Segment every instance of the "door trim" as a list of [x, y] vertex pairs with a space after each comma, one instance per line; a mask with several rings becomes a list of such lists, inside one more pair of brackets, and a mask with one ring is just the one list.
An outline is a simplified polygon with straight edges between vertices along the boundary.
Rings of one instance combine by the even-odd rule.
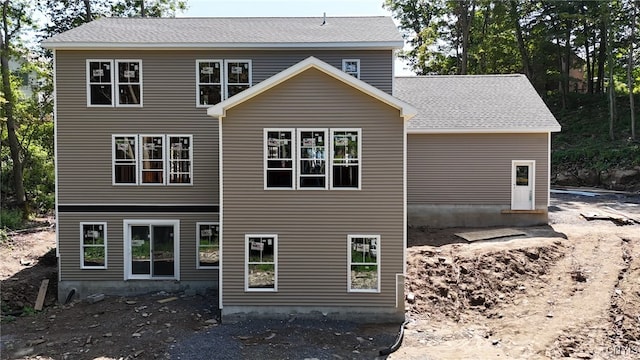
[[[180, 247], [180, 221], [173, 219], [160, 220], [156, 219], [151, 220], [149, 219], [125, 219], [123, 222], [123, 239], [124, 276], [124, 280], [136, 280], [140, 279], [145, 280], [180, 280], [180, 255], [179, 251]], [[143, 275], [135, 275], [131, 273], [131, 233], [130, 229], [131, 225], [158, 225], [173, 226], [174, 230], [174, 276], [170, 277], [155, 277]]]
[[[512, 160], [511, 169], [511, 210], [535, 210], [536, 185], [535, 187], [536, 167], [536, 160]], [[529, 209], [515, 209], [515, 196], [516, 172], [515, 170], [517, 165], [526, 165], [530, 166], [531, 170], [529, 174], [529, 178], [531, 189], [531, 203]]]

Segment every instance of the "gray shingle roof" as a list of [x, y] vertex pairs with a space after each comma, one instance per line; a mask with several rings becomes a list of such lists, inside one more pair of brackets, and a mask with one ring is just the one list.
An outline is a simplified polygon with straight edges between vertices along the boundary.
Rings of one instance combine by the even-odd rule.
[[471, 75], [396, 77], [394, 84], [394, 96], [415, 106], [418, 110], [418, 114], [408, 122], [408, 132], [533, 132], [560, 131], [560, 126], [525, 75]]
[[341, 47], [402, 48], [403, 40], [391, 17], [327, 17], [324, 26], [322, 17], [266, 17], [242, 18], [233, 18], [102, 18], [52, 37], [43, 42], [43, 47], [54, 48], [139, 47], [290, 47], [296, 46]]

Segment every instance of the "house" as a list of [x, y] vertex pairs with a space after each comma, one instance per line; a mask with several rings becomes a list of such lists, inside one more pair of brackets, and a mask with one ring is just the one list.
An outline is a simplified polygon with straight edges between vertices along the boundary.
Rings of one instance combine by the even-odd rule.
[[[394, 52], [404, 43], [392, 20], [384, 17], [348, 17], [344, 18], [252, 18], [100, 19], [46, 40], [43, 45], [54, 51], [56, 106], [57, 235], [59, 259], [59, 299], [64, 300], [72, 291], [82, 297], [97, 292], [127, 295], [161, 290], [194, 292], [217, 288], [223, 320], [249, 316], [285, 316], [295, 313], [380, 321], [403, 318], [407, 204], [423, 205], [424, 198], [412, 202], [409, 197], [421, 194], [410, 186], [432, 186], [413, 179], [409, 166], [432, 166], [427, 162], [411, 162], [412, 124], [428, 142], [437, 139], [426, 129], [446, 119], [423, 113], [431, 106], [458, 106], [430, 101], [426, 92], [421, 98], [402, 97], [404, 85], [393, 81]], [[536, 174], [548, 172], [548, 163], [526, 154], [512, 160], [536, 160]], [[536, 142], [536, 150], [548, 155], [547, 142]], [[522, 98], [536, 105], [537, 94], [528, 92]], [[513, 121], [529, 121], [528, 117], [515, 117]], [[541, 183], [536, 192], [547, 188]]]
[[453, 76], [398, 77], [395, 81], [395, 95], [419, 109], [417, 115], [407, 125], [407, 201], [408, 221], [410, 225], [437, 227], [524, 226], [548, 224], [551, 132], [560, 131], [560, 126], [525, 75], [468, 75]]

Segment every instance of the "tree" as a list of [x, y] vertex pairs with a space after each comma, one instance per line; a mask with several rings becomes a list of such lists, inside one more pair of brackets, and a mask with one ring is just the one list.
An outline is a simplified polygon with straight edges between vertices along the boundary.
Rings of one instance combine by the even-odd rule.
[[16, 206], [22, 209], [22, 214], [25, 219], [30, 215], [30, 208], [26, 196], [23, 179], [23, 153], [18, 138], [17, 131], [19, 124], [15, 112], [16, 99], [11, 82], [11, 76], [9, 66], [9, 60], [15, 54], [16, 44], [20, 40], [19, 36], [20, 32], [31, 25], [30, 18], [27, 13], [28, 9], [27, 3], [23, 2], [5, 0], [2, 4], [2, 27], [0, 37], [0, 71], [2, 79], [2, 90], [6, 102], [2, 108], [2, 116], [7, 129], [7, 140], [9, 144], [12, 167], [12, 176], [13, 188], [15, 195]]
[[629, 92], [630, 112], [631, 134], [632, 141], [637, 141], [635, 129], [635, 115], [634, 92], [634, 87], [633, 68], [634, 62], [633, 58], [634, 56], [634, 45], [636, 41], [635, 34], [636, 29], [637, 7], [640, 6], [640, 2], [634, 0], [629, 2], [631, 6], [630, 12], [631, 12], [630, 30], [628, 59], [627, 66], [627, 81]]

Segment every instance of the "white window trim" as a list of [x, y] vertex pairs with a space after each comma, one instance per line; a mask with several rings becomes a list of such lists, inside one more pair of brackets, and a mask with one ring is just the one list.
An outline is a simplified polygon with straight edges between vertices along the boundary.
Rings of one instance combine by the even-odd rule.
[[[331, 167], [329, 181], [330, 181], [329, 190], [348, 191], [361, 190], [362, 186], [362, 165], [363, 161], [362, 150], [362, 128], [330, 128], [330, 147], [331, 145], [330, 154], [330, 165]], [[348, 132], [346, 131], [357, 132], [358, 136], [358, 187], [334, 187], [333, 180], [334, 152], [334, 136], [335, 132]]]
[[[277, 292], [278, 286], [278, 234], [245, 234], [244, 250], [245, 254], [244, 268], [245, 268], [244, 278], [245, 292]], [[266, 288], [249, 288], [249, 258], [248, 243], [250, 238], [254, 238], [257, 237], [269, 237], [273, 238], [274, 242], [274, 289]]]
[[[360, 79], [360, 68], [361, 64], [360, 63], [360, 59], [343, 59], [342, 62], [342, 70], [346, 73], [353, 76], [354, 73], [355, 74], [357, 79]], [[346, 66], [348, 62], [356, 62], [357, 64], [357, 70], [355, 73], [353, 72], [347, 72], [346, 67]]]
[[[225, 74], [224, 70], [225, 66], [224, 64], [224, 60], [220, 59], [197, 59], [196, 62], [196, 108], [207, 108], [212, 106], [216, 104], [200, 105], [200, 92], [199, 88], [201, 84], [200, 79], [199, 69], [201, 63], [212, 63], [217, 62], [220, 66], [220, 75], [221, 79], [219, 84], [221, 88], [221, 101], [225, 100], [225, 91], [224, 78]], [[211, 83], [204, 83], [207, 84], [213, 84]], [[250, 78], [251, 80], [251, 73]]]
[[[138, 108], [143, 107], [143, 68], [141, 59], [115, 59], [115, 72], [112, 72], [114, 82], [115, 100], [115, 107], [123, 107]], [[139, 84], [140, 88], [140, 104], [120, 104], [120, 96], [119, 85], [120, 85], [118, 73], [119, 71], [119, 64], [128, 62], [137, 62], [139, 67], [139, 83], [131, 83], [134, 84]]]
[[[249, 67], [248, 70], [249, 74], [248, 75], [248, 87], [251, 87], [253, 83], [252, 78], [252, 60], [248, 59], [224, 59], [224, 65], [223, 80], [222, 82], [224, 87], [223, 92], [223, 100], [229, 98], [228, 88], [229, 84], [228, 79], [228, 63], [238, 62], [243, 63], [247, 63]], [[233, 85], [240, 85], [243, 83], [233, 83]]]
[[[167, 167], [168, 163], [167, 154], [167, 137], [163, 134], [139, 134], [137, 139], [138, 157], [138, 184], [141, 186], [160, 186], [167, 185]], [[155, 138], [157, 137], [162, 138], [163, 147], [161, 152], [163, 156], [162, 163], [163, 165], [162, 174], [163, 183], [147, 183], [143, 182], [143, 173], [144, 169], [143, 164], [145, 160], [143, 158], [143, 144], [142, 139], [145, 137], [150, 137]], [[158, 161], [156, 160], [148, 160], [151, 161]]]
[[[124, 251], [124, 280], [157, 280], [161, 281], [166, 280], [180, 280], [180, 255], [179, 251], [180, 247], [180, 220], [134, 219], [136, 220], [125, 219], [123, 222]], [[130, 226], [133, 225], [172, 225], [174, 228], [174, 277], [154, 277], [150, 275], [131, 274], [131, 235]]]
[[[196, 269], [219, 269], [221, 265], [215, 266], [201, 266], [200, 263], [199, 253], [200, 243], [200, 233], [199, 235], [201, 225], [214, 225], [218, 226], [218, 248], [219, 254], [221, 253], [220, 246], [220, 226], [219, 222], [196, 222]], [[220, 264], [220, 260], [218, 263]]]
[[[115, 106], [115, 102], [114, 93], [115, 89], [114, 64], [113, 60], [109, 59], [86, 59], [86, 70], [85, 74], [86, 86], [86, 106], [91, 107], [106, 108]], [[109, 105], [95, 104], [91, 104], [91, 85], [89, 71], [90, 73], [90, 62], [109, 62], [111, 69], [110, 83], [111, 87], [111, 95], [112, 103]]]
[[[193, 158], [194, 154], [193, 147], [193, 135], [185, 134], [167, 134], [165, 140], [165, 171], [166, 175], [165, 182], [167, 186], [193, 186], [194, 179], [193, 178], [193, 168], [194, 162]], [[189, 169], [189, 173], [190, 183], [171, 183], [170, 178], [171, 173], [171, 169], [170, 165], [172, 161], [170, 157], [170, 139], [173, 137], [188, 137], [190, 146], [189, 147], [189, 158], [190, 164]]]
[[[297, 160], [297, 153], [296, 128], [263, 128], [263, 174], [264, 190], [295, 190], [296, 188], [297, 176], [296, 178], [297, 168], [296, 164]], [[268, 157], [269, 153], [268, 148], [268, 132], [276, 132], [291, 132], [291, 138], [292, 144], [291, 148], [292, 170], [292, 187], [268, 187], [267, 181]]]
[[[81, 269], [108, 269], [108, 258], [107, 235], [107, 222], [80, 222], [80, 265]], [[104, 266], [85, 266], [84, 263], [84, 247], [85, 249], [83, 227], [86, 225], [103, 225], [104, 241]]]
[[[113, 134], [111, 142], [112, 142], [112, 186], [137, 186], [139, 182], [139, 154], [138, 147], [139, 149], [138, 141], [139, 143], [139, 138], [137, 134]], [[116, 183], [115, 178], [116, 170], [115, 172], [116, 160], [116, 146], [115, 139], [119, 137], [131, 137], [135, 139], [134, 152], [136, 157], [135, 162], [135, 175], [136, 181], [133, 183]]]
[[[348, 292], [353, 293], [380, 293], [380, 287], [381, 281], [380, 277], [381, 271], [381, 255], [382, 251], [381, 242], [381, 235], [376, 235], [354, 234], [352, 235], [347, 235], [347, 282], [348, 286], [347, 288]], [[377, 274], [377, 282], [376, 289], [352, 289], [351, 278], [351, 268], [352, 264], [351, 253], [351, 243], [352, 239], [357, 238], [364, 238], [375, 238], [377, 241], [377, 254], [376, 258]]]
[[[296, 176], [295, 187], [299, 190], [326, 190], [329, 188], [329, 184], [330, 179], [328, 175], [330, 170], [329, 157], [329, 149], [326, 148], [332, 143], [328, 140], [329, 133], [327, 128], [298, 128], [296, 135], [296, 146], [297, 148], [295, 154], [298, 155], [296, 159], [296, 165], [298, 170]], [[299, 165], [302, 160], [301, 153], [301, 147], [302, 145], [298, 142], [302, 139], [301, 134], [303, 132], [323, 132], [325, 141], [324, 140], [325, 153], [324, 157], [325, 165], [325, 172], [324, 176], [325, 180], [325, 187], [300, 187], [300, 181], [302, 177], [316, 177], [320, 178], [322, 176], [313, 176], [305, 175], [301, 174], [301, 167], [297, 165]]]

